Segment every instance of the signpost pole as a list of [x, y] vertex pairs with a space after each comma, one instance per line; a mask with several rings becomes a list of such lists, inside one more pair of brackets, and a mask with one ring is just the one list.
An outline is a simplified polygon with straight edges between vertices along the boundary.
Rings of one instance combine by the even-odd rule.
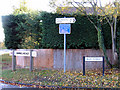
[[14, 52], [15, 54], [15, 50], [13, 50], [13, 51], [12, 55], [13, 53], [12, 58], [12, 71], [15, 71], [16, 69], [16, 58]]
[[83, 76], [85, 76], [85, 55], [83, 58]]
[[64, 34], [64, 74], [66, 71], [66, 34]]
[[56, 24], [59, 24], [59, 34], [64, 34], [64, 74], [66, 71], [66, 34], [70, 34], [70, 27], [71, 27], [70, 23], [75, 23], [76, 21], [77, 20], [73, 17], [69, 18], [63, 17], [65, 18], [56, 18]]
[[33, 59], [32, 54], [32, 50], [30, 50], [30, 72], [32, 72], [33, 68]]
[[103, 58], [103, 77], [104, 75], [104, 56]]

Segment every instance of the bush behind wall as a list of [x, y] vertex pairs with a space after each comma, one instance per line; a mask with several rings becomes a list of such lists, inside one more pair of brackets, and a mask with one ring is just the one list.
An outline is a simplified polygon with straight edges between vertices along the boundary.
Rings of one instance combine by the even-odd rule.
[[[55, 23], [55, 19], [61, 17], [74, 17], [76, 18], [76, 22], [73, 24], [71, 24], [71, 34], [68, 34], [67, 37], [67, 48], [76, 49], [88, 49], [93, 48], [98, 49], [99, 47], [98, 45], [97, 32], [93, 25], [88, 21], [87, 17], [79, 14], [77, 15], [63, 15], [44, 12], [43, 12], [36, 15], [27, 14], [21, 14], [16, 16], [14, 15], [3, 16], [2, 18], [3, 26], [5, 34], [5, 44], [8, 49], [17, 49], [22, 48], [26, 49], [28, 47], [31, 48], [37, 49], [41, 48], [62, 49], [64, 46], [64, 35], [60, 34], [59, 33], [59, 25]], [[110, 28], [108, 24], [103, 24], [102, 27], [102, 32], [104, 36], [105, 45], [107, 48], [111, 48], [111, 37]], [[90, 16], [93, 17], [94, 22], [97, 22], [94, 20], [94, 16]], [[25, 40], [29, 40], [29, 41], [25, 41]], [[42, 22], [39, 21], [42, 20]], [[28, 46], [26, 47], [24, 45]], [[29, 39], [30, 37], [30, 40]], [[33, 44], [30, 44], [31, 43]]]

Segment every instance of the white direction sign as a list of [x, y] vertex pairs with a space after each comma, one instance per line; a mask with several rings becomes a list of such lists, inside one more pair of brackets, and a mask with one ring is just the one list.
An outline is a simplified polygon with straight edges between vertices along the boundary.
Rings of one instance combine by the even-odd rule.
[[56, 18], [56, 24], [60, 24], [69, 23], [75, 23], [76, 21], [77, 20], [73, 17], [69, 18]]
[[85, 57], [85, 61], [103, 61], [103, 57]]
[[[30, 51], [15, 51], [14, 54], [16, 56], [30, 56]], [[37, 52], [36, 51], [32, 51], [32, 55], [33, 57], [37, 57]], [[9, 54], [12, 55], [12, 52]]]

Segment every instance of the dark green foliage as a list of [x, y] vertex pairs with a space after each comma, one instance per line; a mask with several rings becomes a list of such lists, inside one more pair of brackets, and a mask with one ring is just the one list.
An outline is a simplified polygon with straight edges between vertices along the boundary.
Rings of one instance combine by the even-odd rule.
[[112, 48], [112, 43], [111, 30], [109, 25], [108, 24], [104, 24], [103, 26], [102, 24], [102, 35], [103, 33], [105, 47], [108, 49]]
[[29, 14], [20, 14], [18, 15], [13, 15], [3, 16], [2, 18], [3, 26], [5, 34], [5, 45], [8, 49], [12, 49], [27, 48], [25, 49], [30, 48], [40, 48], [41, 46], [40, 41], [41, 43], [41, 30], [40, 21], [39, 23], [40, 19], [39, 15]]
[[117, 47], [118, 59], [118, 68], [120, 68], [120, 17], [119, 20], [117, 24]]
[[23, 29], [24, 27], [25, 32], [24, 30], [24, 35], [25, 33], [23, 40], [22, 38], [22, 43], [21, 47], [24, 48], [36, 48], [37, 49], [41, 47], [41, 43], [40, 45], [41, 41], [41, 33], [42, 31], [40, 23], [40, 19], [39, 15], [31, 14], [27, 14], [25, 20], [27, 21], [25, 22], [21, 25], [22, 27]]
[[16, 30], [17, 25], [18, 26], [16, 22], [17, 20], [18, 22], [18, 20], [17, 16], [10, 15], [8, 16], [3, 16], [2, 19], [3, 25], [5, 36], [5, 46], [9, 49], [14, 49], [18, 48], [19, 44], [20, 46], [21, 38], [19, 36], [20, 33], [22, 33], [18, 30]]
[[[71, 34], [68, 34], [67, 37], [67, 48], [76, 49], [88, 49], [93, 48], [97, 49], [99, 48], [98, 41], [97, 31], [94, 27], [88, 20], [86, 17], [87, 16], [79, 15], [65, 15], [55, 14], [44, 12], [40, 13], [34, 14], [23, 14], [15, 15], [3, 16], [2, 18], [3, 26], [5, 34], [5, 46], [10, 49], [10, 48], [14, 49], [23, 48], [25, 49], [30, 48], [38, 49], [39, 48], [55, 48], [60, 49], [64, 47], [64, 40], [63, 33], [61, 36], [59, 33], [59, 25], [55, 23], [55, 18], [64, 17], [74, 17], [76, 18], [76, 22], [73, 24], [71, 24]], [[104, 37], [105, 47], [107, 48], [111, 48], [111, 35], [110, 26], [106, 24], [103, 24], [102, 27], [102, 33]], [[89, 17], [93, 17], [94, 22], [96, 22], [94, 15]], [[40, 22], [41, 19], [44, 22]]]
[[[64, 15], [67, 17], [75, 17], [77, 21], [73, 24], [71, 26], [71, 34], [69, 35], [67, 35], [67, 48], [83, 49], [92, 48], [98, 49], [99, 48], [98, 44], [98, 40], [97, 31], [94, 27], [88, 20], [86, 17], [87, 16], [77, 15], [69, 16], [71, 15]], [[63, 15], [48, 13], [49, 14], [45, 13], [42, 15], [43, 23], [43, 39], [42, 39], [44, 48], [62, 48], [64, 47], [63, 43], [64, 41], [63, 42], [64, 37], [63, 36], [65, 35], [60, 35], [59, 32], [59, 25], [57, 24], [55, 24], [55, 18], [61, 17], [65, 17]], [[105, 41], [105, 46], [107, 46], [107, 48], [111, 48], [111, 41], [110, 28], [106, 28], [109, 26], [103, 25], [103, 31], [105, 38], [104, 37]], [[93, 15], [93, 19], [95, 23], [96, 22], [94, 18], [95, 18]]]

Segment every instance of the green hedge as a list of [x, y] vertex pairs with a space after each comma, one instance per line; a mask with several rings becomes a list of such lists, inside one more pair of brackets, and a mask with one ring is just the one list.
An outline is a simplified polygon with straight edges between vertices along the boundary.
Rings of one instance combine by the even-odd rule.
[[3, 16], [2, 19], [3, 26], [5, 35], [5, 46], [9, 49], [13, 49], [26, 48], [30, 47], [28, 48], [39, 48], [42, 46], [39, 44], [41, 41], [41, 27], [39, 23], [40, 20], [39, 17], [40, 19], [39, 15], [25, 14], [20, 14], [18, 15], [13, 15]]
[[[3, 26], [5, 35], [5, 46], [9, 49], [14, 49], [18, 48], [19, 44], [20, 46], [21, 38], [19, 38], [19, 36], [22, 31], [18, 30], [15, 29], [18, 27], [18, 26], [16, 22], [18, 21], [18, 20], [17, 16], [10, 15], [8, 16], [3, 16], [2, 19]], [[21, 20], [20, 22], [22, 22]]]
[[[76, 22], [75, 23], [71, 25], [71, 34], [67, 35], [67, 48], [76, 49], [82, 49], [93, 48], [98, 49], [99, 47], [98, 45], [97, 32], [93, 25], [88, 20], [86, 16], [79, 15], [75, 15], [71, 16], [70, 15], [66, 15], [65, 17], [74, 17], [76, 18]], [[65, 16], [64, 15], [55, 14], [49, 13], [44, 13], [42, 16], [43, 23], [42, 27], [43, 25], [43, 36], [42, 40], [43, 44], [43, 48], [62, 48], [64, 47], [63, 42], [64, 42], [63, 38], [64, 40], [64, 35], [60, 35], [59, 32], [59, 25], [57, 24], [55, 24], [55, 18], [64, 17]], [[105, 45], [107, 48], [111, 48], [111, 40], [110, 29], [108, 25], [104, 25], [102, 26], [103, 30], [103, 33], [105, 41]], [[94, 20], [94, 16], [93, 19], [95, 23], [96, 21]]]
[[[29, 47], [30, 48], [38, 49], [39, 48], [49, 48], [60, 49], [64, 47], [64, 35], [60, 34], [59, 33], [59, 25], [55, 23], [55, 18], [64, 17], [74, 17], [76, 18], [76, 22], [73, 24], [71, 24], [71, 34], [68, 34], [67, 37], [67, 48], [76, 49], [88, 49], [93, 48], [97, 49], [99, 48], [98, 43], [97, 31], [96, 30], [92, 24], [90, 23], [86, 17], [87, 16], [77, 15], [64, 15], [42, 12], [43, 13], [35, 14], [21, 14], [16, 16], [14, 15], [3, 16], [2, 18], [3, 26], [5, 34], [5, 44], [8, 49], [13, 49], [24, 48], [24, 49]], [[107, 24], [103, 24], [102, 27], [102, 31], [106, 48], [111, 48], [111, 37], [110, 26]], [[93, 16], [92, 16], [95, 23], [96, 21]], [[41, 19], [44, 22], [40, 22]], [[117, 27], [118, 30], [119, 26], [119, 24]]]

